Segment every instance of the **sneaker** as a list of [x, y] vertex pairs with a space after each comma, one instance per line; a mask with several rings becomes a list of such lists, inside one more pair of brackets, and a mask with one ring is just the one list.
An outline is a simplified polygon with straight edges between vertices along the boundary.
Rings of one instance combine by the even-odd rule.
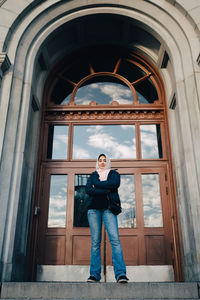
[[125, 275], [121, 275], [121, 277], [120, 275], [117, 281], [119, 283], [128, 283], [128, 279], [129, 280]]
[[90, 276], [87, 280], [87, 282], [92, 283], [99, 282], [99, 280], [97, 280], [94, 276]]

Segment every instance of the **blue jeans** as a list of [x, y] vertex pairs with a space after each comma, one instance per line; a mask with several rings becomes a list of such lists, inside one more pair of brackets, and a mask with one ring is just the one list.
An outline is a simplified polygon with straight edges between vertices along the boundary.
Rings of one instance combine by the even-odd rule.
[[109, 239], [111, 244], [112, 252], [112, 260], [114, 268], [114, 272], [116, 280], [122, 275], [126, 275], [126, 266], [124, 261], [123, 254], [119, 237], [118, 228], [117, 216], [115, 215], [108, 209], [104, 210], [88, 209], [88, 220], [90, 228], [91, 234], [91, 249], [90, 272], [90, 276], [94, 276], [97, 280], [101, 280], [101, 246], [102, 222], [103, 222], [107, 231]]

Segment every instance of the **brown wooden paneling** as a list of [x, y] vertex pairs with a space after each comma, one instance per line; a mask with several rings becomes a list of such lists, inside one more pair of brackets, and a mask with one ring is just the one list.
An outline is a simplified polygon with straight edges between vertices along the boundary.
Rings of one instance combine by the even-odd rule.
[[46, 236], [45, 243], [45, 247], [44, 264], [51, 265], [55, 265], [64, 264], [65, 254], [65, 236]]
[[[123, 252], [124, 258], [126, 265], [138, 265], [139, 263], [139, 248], [138, 237], [139, 236], [128, 233], [129, 229], [126, 229], [123, 234], [124, 235], [120, 235], [120, 239]], [[107, 265], [112, 265], [112, 261], [111, 246], [107, 235], [106, 244], [106, 261]], [[127, 234], [126, 236], [125, 232], [126, 230]]]
[[136, 236], [120, 236], [120, 239], [123, 251], [124, 258], [127, 265], [138, 265], [139, 261], [138, 252], [139, 254], [138, 241], [138, 237]]
[[91, 240], [90, 236], [78, 235], [80, 236], [73, 236], [73, 264], [78, 265], [89, 265], [90, 263], [90, 254], [91, 244]]
[[146, 264], [149, 265], [164, 265], [166, 264], [165, 245], [165, 240], [164, 236], [145, 236], [146, 254]]

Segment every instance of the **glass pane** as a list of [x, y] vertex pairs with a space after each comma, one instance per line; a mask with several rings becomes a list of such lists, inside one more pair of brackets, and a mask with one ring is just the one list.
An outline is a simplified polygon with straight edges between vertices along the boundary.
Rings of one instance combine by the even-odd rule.
[[61, 105], [65, 105], [69, 104], [70, 98], [71, 98], [71, 94], [70, 94], [64, 98], [60, 104]]
[[142, 104], [150, 104], [154, 103], [155, 100], [158, 100], [158, 96], [157, 91], [151, 79], [145, 79], [145, 80], [141, 82], [137, 85], [136, 84], [136, 89], [138, 97], [139, 102]]
[[67, 193], [67, 175], [51, 175], [50, 190], [49, 204], [48, 223], [48, 227], [65, 227], [66, 219], [66, 213]]
[[98, 80], [95, 78], [86, 82], [86, 85], [80, 87], [77, 92], [75, 98], [76, 105], [77, 104], [88, 104], [92, 101], [96, 101], [99, 104], [109, 104], [113, 101], [117, 101], [120, 104], [131, 104], [133, 101], [133, 96], [132, 92], [128, 86], [127, 86], [121, 81], [116, 78], [101, 78], [101, 82], [99, 82], [99, 77]]
[[138, 101], [142, 104], [146, 104], [150, 102], [142, 95], [142, 94], [137, 91]]
[[96, 159], [100, 153], [105, 153], [111, 158], [120, 158], [127, 159], [136, 158], [136, 154], [135, 127], [134, 125], [93, 125], [89, 126], [83, 125], [85, 126], [74, 126], [73, 152], [73, 159]]
[[85, 187], [87, 182], [87, 180], [90, 175], [82, 174], [77, 174], [79, 175], [75, 175], [75, 182], [74, 201], [74, 227], [89, 227], [88, 223], [87, 214], [87, 210], [86, 203], [89, 196], [87, 195], [85, 191]]
[[151, 159], [162, 158], [162, 152], [161, 133], [160, 126], [159, 124], [155, 125], [157, 124], [153, 125], [140, 125], [141, 144], [142, 150], [142, 158], [147, 158]]
[[119, 194], [121, 201], [122, 209], [122, 213], [118, 215], [118, 226], [121, 228], [135, 228], [136, 226], [136, 217], [135, 198], [134, 175], [121, 175], [121, 183], [119, 189]]
[[[151, 78], [146, 78], [146, 79], [135, 85], [134, 86], [137, 92], [138, 99], [141, 104], [150, 104], [154, 102], [156, 100], [158, 100], [158, 96], [157, 91], [155, 87]], [[128, 61], [123, 60], [120, 65], [119, 68], [119, 74], [126, 78], [131, 82], [137, 81], [138, 80], [144, 77], [147, 73], [139, 67], [138, 66], [133, 64]]]
[[144, 226], [147, 227], [162, 227], [163, 225], [162, 213], [161, 202], [160, 190], [159, 179], [159, 174], [143, 174], [142, 177], [142, 184], [143, 196], [144, 216]]
[[58, 80], [55, 85], [52, 92], [51, 96], [50, 101], [51, 102], [56, 105], [63, 105], [68, 103], [70, 98], [70, 96], [72, 92], [73, 88], [72, 84], [71, 84], [65, 80]]
[[121, 62], [119, 66], [119, 69], [117, 73], [121, 75], [125, 78], [129, 80], [131, 83], [145, 76], [146, 74], [143, 70], [136, 65], [130, 62], [131, 61], [121, 60]]
[[50, 127], [49, 125], [48, 139], [47, 154], [47, 158], [50, 159], [67, 159], [68, 138], [68, 126], [57, 126], [51, 125]]

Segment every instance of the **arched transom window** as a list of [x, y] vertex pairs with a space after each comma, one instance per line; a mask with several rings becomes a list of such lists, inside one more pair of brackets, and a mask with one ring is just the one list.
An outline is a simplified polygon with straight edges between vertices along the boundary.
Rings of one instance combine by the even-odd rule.
[[83, 51], [80, 56], [78, 54], [70, 58], [67, 62], [63, 63], [66, 67], [62, 65], [62, 69], [58, 70], [54, 81], [51, 86], [50, 93], [48, 100], [48, 105], [143, 105], [162, 104], [161, 96], [158, 91], [157, 75], [156, 74], [152, 67], [146, 65], [143, 59], [131, 52], [115, 50], [115, 47], [98, 47]]

